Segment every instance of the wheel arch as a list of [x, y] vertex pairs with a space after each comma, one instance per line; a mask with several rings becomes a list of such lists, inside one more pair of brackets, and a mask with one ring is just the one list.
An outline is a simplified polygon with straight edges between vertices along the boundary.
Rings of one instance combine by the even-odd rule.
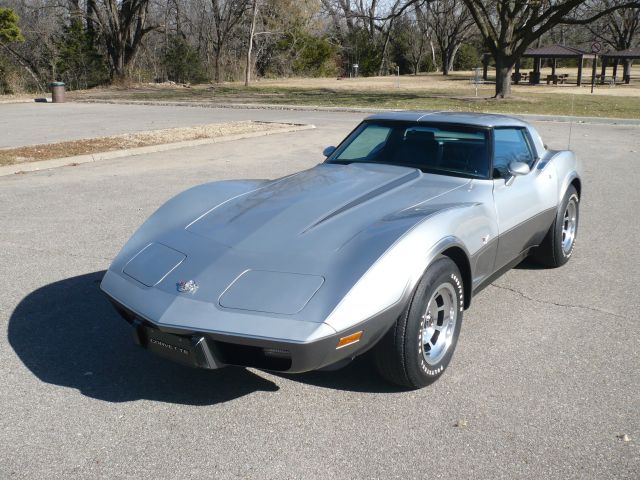
[[572, 179], [569, 185], [572, 186], [576, 189], [578, 196], [578, 198], [581, 198], [581, 188], [582, 186], [580, 178], [576, 176], [576, 177]]
[[451, 246], [442, 251], [441, 255], [448, 257], [456, 264], [463, 278], [464, 304], [464, 308], [467, 309], [470, 307], [472, 292], [472, 277], [470, 261], [466, 252], [460, 246]]

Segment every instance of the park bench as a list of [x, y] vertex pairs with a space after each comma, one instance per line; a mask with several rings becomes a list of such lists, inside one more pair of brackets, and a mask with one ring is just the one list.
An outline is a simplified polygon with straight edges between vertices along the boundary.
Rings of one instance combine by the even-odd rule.
[[562, 74], [558, 75], [547, 75], [546, 80], [547, 85], [549, 85], [552, 81], [554, 85], [560, 83], [560, 84], [564, 84], [567, 80], [569, 75], [567, 74]]

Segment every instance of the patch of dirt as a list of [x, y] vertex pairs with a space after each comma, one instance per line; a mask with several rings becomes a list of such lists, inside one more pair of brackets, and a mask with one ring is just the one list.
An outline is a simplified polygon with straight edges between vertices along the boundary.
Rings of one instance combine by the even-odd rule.
[[216, 138], [220, 137], [280, 129], [290, 126], [289, 124], [266, 122], [241, 121], [235, 122], [209, 124], [200, 126], [165, 129], [127, 134], [70, 141], [5, 149], [0, 149], [0, 165], [12, 165], [18, 163], [53, 159], [86, 154], [93, 154], [110, 151], [194, 140]]

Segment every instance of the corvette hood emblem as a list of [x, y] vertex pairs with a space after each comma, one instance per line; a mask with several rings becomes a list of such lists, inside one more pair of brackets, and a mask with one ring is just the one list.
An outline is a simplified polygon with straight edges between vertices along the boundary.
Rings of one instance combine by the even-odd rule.
[[197, 283], [193, 280], [189, 280], [187, 281], [181, 281], [176, 284], [177, 286], [177, 290], [180, 292], [185, 293], [189, 293], [194, 294], [197, 290], [199, 287]]

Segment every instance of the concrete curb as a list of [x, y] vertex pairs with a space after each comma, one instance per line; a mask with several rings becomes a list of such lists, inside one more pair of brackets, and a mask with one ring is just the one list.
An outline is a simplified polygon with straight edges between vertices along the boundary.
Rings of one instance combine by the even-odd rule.
[[174, 101], [134, 100], [127, 100], [79, 99], [75, 99], [74, 102], [79, 103], [87, 103], [131, 105], [160, 106], [172, 106], [202, 108], [219, 108], [249, 110], [314, 111], [342, 112], [351, 113], [375, 113], [389, 111], [398, 111], [401, 109], [393, 109], [362, 107], [342, 107], [326, 106], [282, 104], [232, 103], [204, 102]]
[[292, 124], [291, 127], [280, 128], [276, 129], [210, 138], [177, 142], [104, 152], [59, 158], [55, 159], [21, 163], [7, 166], [0, 166], [0, 176], [44, 170], [66, 166], [76, 165], [103, 160], [113, 159], [185, 148], [226, 142], [249, 138], [254, 138], [273, 134], [294, 132], [315, 129], [315, 125], [309, 124]]
[[40, 97], [45, 100], [47, 101], [38, 101], [37, 102], [35, 98], [25, 99], [18, 99], [4, 100], [0, 100], [0, 105], [7, 104], [11, 104], [32, 103], [52, 103], [52, 101], [51, 97]]
[[[259, 110], [322, 111], [352, 113], [374, 113], [398, 111], [403, 109], [374, 108], [366, 107], [341, 107], [306, 105], [284, 104], [228, 103], [169, 101], [127, 100], [79, 99], [73, 101], [80, 103], [116, 104], [131, 105], [166, 106], [174, 106], [200, 108], [217, 108]], [[537, 114], [526, 114], [507, 113], [503, 115], [509, 115], [531, 121], [565, 123], [574, 123], [600, 125], [633, 126], [640, 126], [640, 119], [634, 119], [603, 117], [560, 116]]]

